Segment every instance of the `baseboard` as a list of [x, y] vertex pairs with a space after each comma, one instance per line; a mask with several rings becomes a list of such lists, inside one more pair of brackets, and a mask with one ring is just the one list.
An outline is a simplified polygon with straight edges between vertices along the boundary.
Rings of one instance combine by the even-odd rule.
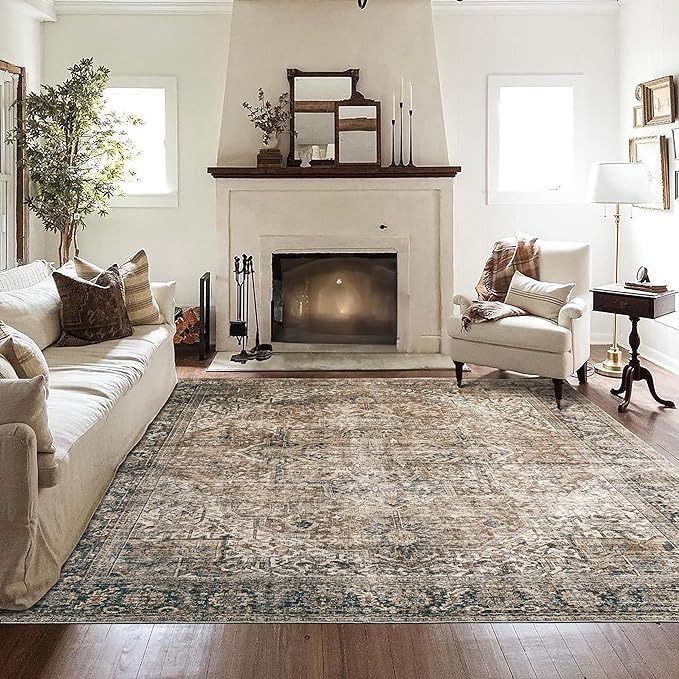
[[646, 359], [674, 374], [679, 375], [679, 359], [648, 347], [641, 345], [640, 352], [642, 359]]
[[611, 333], [592, 333], [590, 336], [590, 344], [598, 346], [601, 345], [610, 345], [612, 337]]

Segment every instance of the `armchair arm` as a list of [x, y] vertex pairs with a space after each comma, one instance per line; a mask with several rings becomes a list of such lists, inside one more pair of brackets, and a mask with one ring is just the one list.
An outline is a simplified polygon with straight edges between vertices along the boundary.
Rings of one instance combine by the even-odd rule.
[[558, 325], [571, 329], [572, 321], [581, 318], [588, 311], [589, 305], [588, 301], [582, 297], [575, 297], [562, 307], [559, 313], [558, 320]]
[[467, 295], [459, 294], [455, 294], [452, 299], [453, 305], [458, 305], [460, 308], [460, 312], [464, 313], [471, 304], [472, 297]]
[[151, 287], [152, 294], [159, 307], [160, 312], [167, 324], [174, 325], [175, 288], [176, 283], [173, 281], [168, 283], [152, 282]]

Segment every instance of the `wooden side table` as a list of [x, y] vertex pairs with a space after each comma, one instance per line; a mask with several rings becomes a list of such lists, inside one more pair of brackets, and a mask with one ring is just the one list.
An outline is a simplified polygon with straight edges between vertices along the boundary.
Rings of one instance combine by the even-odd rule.
[[654, 319], [675, 312], [675, 291], [656, 293], [627, 289], [621, 285], [613, 284], [593, 289], [593, 310], [629, 316], [632, 323], [632, 328], [629, 338], [631, 352], [629, 362], [624, 368], [620, 388], [610, 390], [613, 395], [619, 396], [624, 393], [623, 400], [618, 407], [619, 412], [625, 412], [631, 401], [633, 382], [645, 380], [652, 396], [657, 402], [668, 408], [675, 408], [674, 402], [660, 398], [656, 392], [651, 372], [639, 362], [639, 354], [640, 338], [637, 327], [640, 318]]

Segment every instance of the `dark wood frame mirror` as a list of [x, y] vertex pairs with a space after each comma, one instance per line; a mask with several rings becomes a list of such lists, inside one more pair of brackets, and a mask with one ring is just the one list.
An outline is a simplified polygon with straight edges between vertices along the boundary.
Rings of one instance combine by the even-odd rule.
[[[381, 166], [381, 101], [364, 98], [362, 93], [356, 91], [350, 99], [339, 101], [335, 103], [335, 164], [340, 165]], [[375, 161], [355, 161], [341, 162], [341, 132], [375, 132]], [[341, 119], [340, 114], [340, 108], [375, 108], [375, 118], [349, 118]]]
[[[287, 161], [287, 166], [299, 166], [301, 162], [300, 158], [295, 158], [296, 140], [295, 113], [331, 113], [335, 116], [336, 106], [336, 101], [330, 100], [314, 101], [310, 100], [296, 101], [295, 92], [295, 82], [297, 78], [349, 78], [351, 82], [351, 97], [355, 95], [359, 78], [359, 69], [348, 69], [344, 71], [304, 71], [297, 69], [287, 69], [287, 75], [290, 93], [290, 146]], [[318, 159], [313, 159], [311, 165], [334, 165], [336, 160]], [[335, 128], [337, 127], [335, 119]]]

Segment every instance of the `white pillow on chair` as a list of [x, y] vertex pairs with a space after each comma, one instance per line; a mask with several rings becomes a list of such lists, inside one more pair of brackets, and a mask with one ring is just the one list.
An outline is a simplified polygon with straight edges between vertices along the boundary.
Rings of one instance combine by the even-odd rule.
[[506, 298], [505, 303], [519, 308], [534, 316], [538, 316], [552, 321], [557, 322], [560, 310], [568, 301], [575, 286], [575, 283], [560, 284], [541, 281], [531, 278], [517, 271], [513, 275]]

